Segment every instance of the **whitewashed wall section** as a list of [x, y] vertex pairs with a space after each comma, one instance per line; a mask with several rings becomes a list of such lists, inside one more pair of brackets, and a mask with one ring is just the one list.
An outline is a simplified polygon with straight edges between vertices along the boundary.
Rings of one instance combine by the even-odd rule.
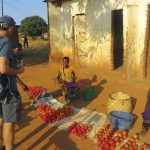
[[[112, 67], [111, 58], [111, 11], [117, 9], [121, 9], [127, 4], [127, 0], [124, 0], [120, 2], [120, 0], [92, 0], [80, 1], [76, 0], [68, 2], [62, 4], [58, 18], [58, 27], [60, 35], [59, 37], [59, 41], [58, 41], [64, 51], [73, 51], [72, 43], [73, 31], [72, 16], [74, 16], [78, 14], [85, 14], [86, 16], [87, 33], [88, 37], [89, 47], [87, 47], [86, 51], [90, 50], [91, 52], [90, 47], [94, 48], [93, 52], [92, 57], [90, 57], [90, 53], [88, 58], [84, 58], [87, 59], [88, 64], [93, 64], [100, 66], [100, 67], [108, 65], [108, 70]], [[91, 58], [93, 59], [93, 63], [90, 59]]]
[[125, 58], [124, 58], [127, 68], [128, 74], [132, 74], [130, 72], [133, 68], [134, 72], [138, 72], [139, 76], [142, 76], [143, 71], [142, 71], [144, 63], [143, 64], [145, 57], [144, 50], [146, 19], [147, 4], [150, 0], [142, 2], [138, 0], [105, 0], [71, 0], [73, 1], [66, 2], [62, 4], [61, 8], [56, 8], [58, 7], [53, 6], [49, 3], [50, 32], [50, 40], [51, 54], [54, 53], [57, 58], [62, 52], [64, 56], [65, 55], [70, 55], [73, 59], [74, 49], [74, 42], [73, 38], [74, 34], [73, 29], [74, 25], [73, 24], [73, 16], [80, 14], [85, 14], [86, 18], [86, 34], [83, 33], [86, 38], [88, 42], [83, 49], [87, 55], [81, 57], [89, 65], [94, 65], [104, 69], [108, 70], [112, 69], [113, 65], [112, 61], [111, 44], [111, 11], [118, 9], [123, 9], [129, 5], [133, 6], [134, 5], [138, 7], [135, 11], [133, 9], [123, 13], [127, 14], [123, 16], [124, 30], [124, 46], [125, 49], [124, 54]]
[[49, 18], [49, 29], [50, 45], [50, 59], [57, 60], [57, 62], [60, 58], [62, 54], [61, 53], [61, 48], [59, 42], [58, 43], [60, 32], [59, 34], [58, 25], [58, 19], [59, 11], [60, 13], [59, 7], [56, 7], [50, 3], [48, 3], [48, 7], [49, 11], [48, 9], [49, 16], [48, 14]]
[[138, 76], [140, 77], [144, 77], [145, 73], [145, 69], [146, 53], [145, 44], [147, 43], [145, 43], [147, 39], [146, 38], [146, 31], [147, 23], [147, 19], [148, 15], [147, 17], [148, 5], [146, 4], [141, 4], [139, 5], [138, 14], [138, 38], [137, 47], [136, 56], [137, 60], [136, 58], [137, 68]]

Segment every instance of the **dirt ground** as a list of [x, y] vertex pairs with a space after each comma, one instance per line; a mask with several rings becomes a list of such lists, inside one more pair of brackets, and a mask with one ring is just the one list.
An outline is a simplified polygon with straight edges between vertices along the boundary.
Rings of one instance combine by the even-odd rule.
[[[101, 74], [100, 71], [91, 71], [84, 68], [76, 70], [77, 75], [81, 90], [88, 86], [92, 86], [96, 87], [97, 96], [94, 100], [90, 101], [84, 101], [81, 95], [79, 98], [71, 102], [70, 105], [73, 105], [77, 108], [81, 108], [83, 107], [107, 114], [107, 105], [108, 95], [114, 91], [121, 91], [127, 93], [132, 97], [134, 109], [133, 112], [137, 117], [133, 128], [129, 131], [129, 136], [141, 130], [141, 121], [142, 123], [141, 112], [144, 111], [147, 99], [147, 95], [149, 87], [149, 81], [133, 81], [135, 80], [127, 81], [123, 80], [119, 78], [119, 74], [112, 73], [112, 74], [105, 73]], [[65, 131], [52, 127], [46, 123], [42, 123], [37, 117], [38, 114], [36, 110], [30, 106], [30, 100], [28, 94], [24, 93], [19, 87], [22, 97], [23, 104], [22, 115], [22, 120], [16, 127], [16, 131], [15, 144], [16, 150], [94, 150], [94, 143], [89, 139], [83, 139], [81, 140], [73, 136], [68, 135]], [[29, 49], [24, 49], [24, 61], [26, 68], [25, 74], [20, 75], [20, 77], [27, 85], [32, 86], [41, 86], [46, 87], [49, 91], [53, 93], [54, 97], [63, 103], [64, 101], [60, 90], [53, 82], [52, 78], [56, 77], [58, 69], [58, 64], [54, 62], [48, 63], [48, 55], [49, 55], [47, 47], [43, 46]], [[141, 138], [142, 141], [150, 143], [150, 130], [145, 136]]]

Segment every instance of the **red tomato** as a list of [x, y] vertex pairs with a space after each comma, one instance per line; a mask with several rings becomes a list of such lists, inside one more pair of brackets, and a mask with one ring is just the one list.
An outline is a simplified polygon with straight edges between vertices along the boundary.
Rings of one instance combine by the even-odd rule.
[[105, 150], [109, 150], [109, 144], [104, 144], [104, 148]]
[[110, 149], [111, 150], [115, 150], [115, 146], [112, 146], [111, 144]]
[[110, 145], [116, 145], [116, 144], [115, 140], [111, 139], [108, 141]]

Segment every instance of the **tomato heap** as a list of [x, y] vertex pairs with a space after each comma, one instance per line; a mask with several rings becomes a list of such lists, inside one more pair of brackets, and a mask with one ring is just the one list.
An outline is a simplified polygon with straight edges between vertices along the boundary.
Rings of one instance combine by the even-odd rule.
[[150, 144], [145, 143], [139, 147], [139, 150], [150, 150]]
[[125, 139], [127, 139], [127, 131], [125, 130], [118, 130], [114, 136], [113, 139], [115, 140], [116, 144], [116, 146], [120, 146]]
[[28, 88], [28, 91], [31, 97], [34, 97], [32, 98], [36, 99], [40, 98], [43, 94], [44, 93], [48, 90], [47, 89], [42, 87], [32, 87], [32, 86]]
[[97, 144], [95, 145], [99, 148], [97, 149], [104, 150], [115, 150], [116, 145], [116, 141], [113, 139], [112, 138], [115, 133], [114, 128], [111, 128], [109, 124], [106, 124], [104, 128], [100, 128], [96, 135], [97, 140]]
[[87, 133], [91, 131], [92, 127], [90, 126], [92, 125], [86, 124], [83, 125], [76, 122], [72, 122], [74, 123], [68, 127], [68, 133], [70, 133], [76, 136], [81, 137], [85, 137]]
[[74, 114], [74, 110], [72, 108], [68, 107], [65, 107], [67, 106], [61, 108], [55, 109], [51, 107], [44, 103], [44, 104], [39, 105], [37, 108], [37, 109], [40, 113], [38, 117], [40, 118], [42, 122], [47, 122], [51, 124], [55, 122], [60, 120], [61, 119], [65, 117], [67, 117], [73, 114]]
[[123, 150], [138, 150], [138, 146], [139, 138], [138, 134], [133, 135], [131, 138], [130, 138], [122, 145], [120, 149]]

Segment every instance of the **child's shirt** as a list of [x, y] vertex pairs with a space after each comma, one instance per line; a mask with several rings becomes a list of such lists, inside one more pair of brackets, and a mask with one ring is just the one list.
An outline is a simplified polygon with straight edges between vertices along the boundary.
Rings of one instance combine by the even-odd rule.
[[63, 68], [65, 67], [61, 66], [60, 65], [59, 72], [58, 76], [59, 80], [63, 80], [69, 82], [73, 82], [74, 79], [73, 74], [74, 70], [73, 67], [69, 66], [68, 68]]

